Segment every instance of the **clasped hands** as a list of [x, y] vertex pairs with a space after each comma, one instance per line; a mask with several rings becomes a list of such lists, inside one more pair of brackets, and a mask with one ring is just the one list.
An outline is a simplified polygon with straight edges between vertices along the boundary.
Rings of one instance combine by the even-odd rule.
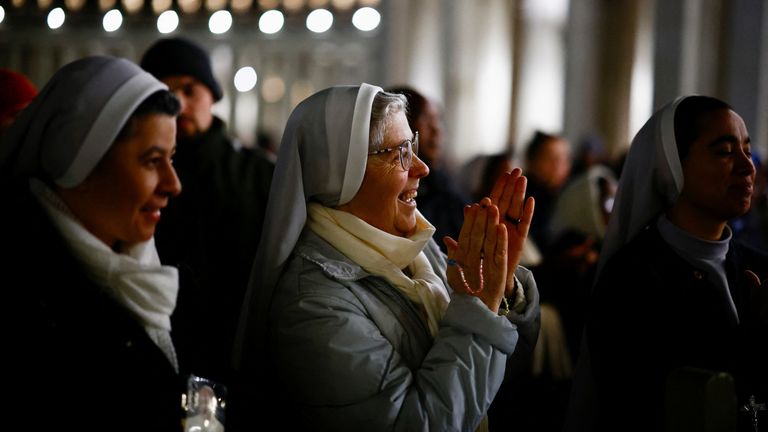
[[514, 283], [507, 283], [508, 275], [512, 275], [519, 262], [532, 219], [535, 203], [533, 197], [525, 198], [527, 180], [518, 167], [509, 172], [505, 173], [498, 178], [490, 196], [464, 208], [464, 221], [457, 241], [447, 235], [443, 240], [448, 250], [448, 261], [447, 280], [453, 290], [478, 297], [492, 311], [497, 313], [503, 297], [511, 297]]

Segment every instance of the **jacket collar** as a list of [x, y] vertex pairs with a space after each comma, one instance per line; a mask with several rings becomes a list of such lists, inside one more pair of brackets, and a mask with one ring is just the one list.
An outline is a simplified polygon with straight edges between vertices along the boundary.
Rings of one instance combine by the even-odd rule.
[[294, 254], [298, 255], [319, 266], [326, 275], [339, 281], [355, 281], [370, 276], [370, 274], [308, 228], [305, 228], [300, 237], [294, 250]]

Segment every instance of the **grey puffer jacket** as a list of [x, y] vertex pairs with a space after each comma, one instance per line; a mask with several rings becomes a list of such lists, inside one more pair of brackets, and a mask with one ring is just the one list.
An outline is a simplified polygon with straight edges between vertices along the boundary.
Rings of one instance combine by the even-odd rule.
[[[312, 430], [391, 430], [474, 431], [486, 413], [504, 378], [506, 366], [515, 350], [520, 332], [526, 345], [535, 340], [538, 329], [538, 293], [531, 272], [519, 266], [516, 273], [525, 290], [528, 303], [522, 313], [511, 313], [506, 317], [494, 314], [476, 297], [453, 293], [436, 338], [432, 337], [416, 306], [383, 278], [371, 275], [307, 228], [300, 238], [277, 286], [270, 315], [270, 351], [282, 400], [281, 406], [292, 413], [286, 420], [312, 426]], [[434, 241], [430, 241], [424, 251], [436, 274], [445, 277], [446, 259]]]

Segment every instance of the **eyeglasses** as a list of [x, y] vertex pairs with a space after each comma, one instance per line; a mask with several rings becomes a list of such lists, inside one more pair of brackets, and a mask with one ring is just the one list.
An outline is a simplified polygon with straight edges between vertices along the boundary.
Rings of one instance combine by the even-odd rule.
[[419, 134], [416, 130], [413, 140], [406, 140], [399, 146], [382, 149], [367, 153], [370, 155], [374, 155], [391, 152], [392, 151], [398, 149], [399, 151], [400, 162], [402, 167], [407, 172], [412, 166], [413, 157], [418, 155], [419, 141]]

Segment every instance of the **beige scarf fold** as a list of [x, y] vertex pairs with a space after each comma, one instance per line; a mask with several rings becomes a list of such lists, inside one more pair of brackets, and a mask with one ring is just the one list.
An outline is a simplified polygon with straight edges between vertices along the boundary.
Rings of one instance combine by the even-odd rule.
[[150, 337], [166, 355], [178, 371], [178, 364], [170, 335], [170, 316], [175, 308], [179, 284], [176, 267], [161, 265], [154, 243], [154, 239], [135, 245], [121, 253], [117, 253], [97, 238], [81, 225], [58, 195], [38, 179], [30, 179], [30, 189], [50, 217], [53, 224], [62, 235], [76, 259], [82, 263], [89, 279], [104, 289], [133, 314], [143, 326]]
[[[433, 271], [423, 251], [424, 247], [435, 232], [434, 227], [417, 212], [417, 232], [408, 238], [395, 236], [374, 227], [350, 213], [329, 208], [317, 203], [309, 203], [307, 224], [310, 229], [368, 272], [385, 279], [399, 290], [409, 299], [421, 307], [426, 315], [428, 327], [433, 337], [437, 334], [440, 322], [450, 300], [448, 292], [441, 279]], [[402, 271], [406, 267], [413, 276], [409, 277]]]

